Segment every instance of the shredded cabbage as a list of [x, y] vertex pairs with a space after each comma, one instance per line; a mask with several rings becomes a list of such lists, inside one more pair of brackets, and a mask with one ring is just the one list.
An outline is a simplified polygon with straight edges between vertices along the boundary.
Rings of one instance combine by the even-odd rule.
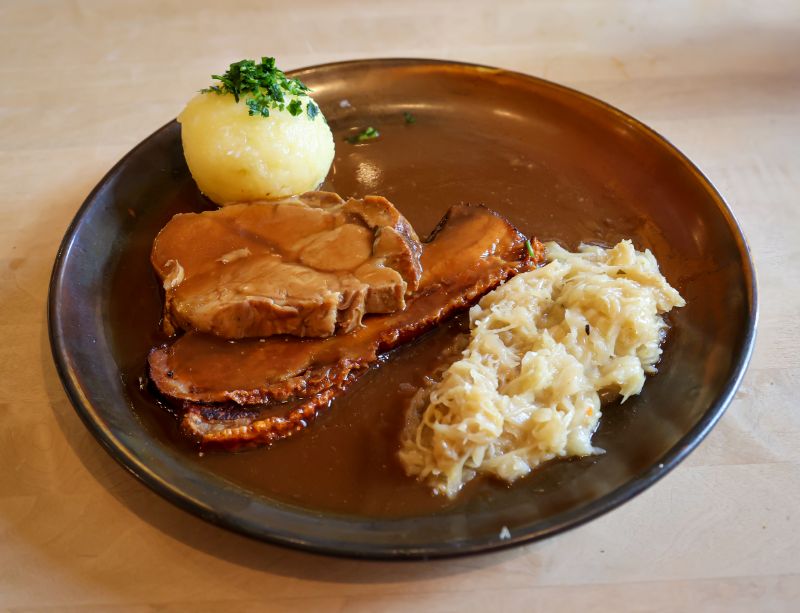
[[407, 473], [429, 484], [437, 492], [452, 497], [476, 474], [491, 475], [510, 482], [525, 475], [541, 463], [557, 457], [583, 456], [599, 452], [590, 442], [601, 415], [601, 395], [620, 395], [623, 401], [641, 391], [646, 375], [654, 373], [667, 327], [661, 315], [686, 303], [676, 290], [667, 283], [651, 251], [637, 252], [628, 239], [609, 249], [582, 244], [577, 253], [570, 253], [555, 243], [546, 244], [547, 265], [519, 275], [487, 295], [470, 311], [471, 329], [469, 343], [459, 359], [445, 370], [440, 380], [423, 389], [413, 399], [398, 455]]

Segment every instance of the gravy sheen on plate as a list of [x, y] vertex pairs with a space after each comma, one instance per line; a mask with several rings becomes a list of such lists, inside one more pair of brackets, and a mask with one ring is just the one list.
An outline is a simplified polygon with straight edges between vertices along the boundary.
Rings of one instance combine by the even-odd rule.
[[[272, 498], [314, 508], [324, 508], [349, 513], [392, 516], [426, 513], [448, 506], [465, 506], [497, 496], [506, 486], [488, 480], [470, 484], [455, 502], [431, 496], [428, 488], [405, 476], [396, 456], [404, 411], [413, 393], [423, 384], [424, 373], [434, 371], [439, 354], [463, 331], [463, 318], [457, 318], [380, 362], [321, 413], [313, 427], [264, 451], [233, 454], [205, 453], [202, 457], [178, 435], [176, 424], [148, 389], [140, 390], [141, 365], [149, 347], [164, 341], [153, 333], [140, 345], [138, 363], [132, 360], [125, 372], [131, 394], [150, 409], [141, 414], [154, 432], [179, 447], [191, 461]], [[613, 191], [597, 189], [597, 177], [555, 174], [549, 160], [558, 153], [558, 141], [548, 142], [548, 151], [534, 158], [529, 141], [509, 139], [498, 133], [476, 133], [463, 130], [463, 122], [473, 119], [466, 108], [457, 113], [432, 116], [416, 110], [416, 124], [408, 125], [396, 114], [368, 120], [380, 125], [381, 138], [360, 145], [339, 144], [330, 177], [322, 189], [348, 194], [379, 193], [391, 198], [421, 236], [427, 234], [451, 204], [462, 202], [483, 203], [507, 216], [526, 233], [561, 240], [568, 245], [591, 239], [605, 242], [635, 234], [643, 220], [634, 212], [620, 215], [619, 202]], [[138, 318], [151, 330], [157, 329], [160, 301], [157, 285], [146, 265], [147, 255], [143, 250], [145, 265], [119, 277], [137, 276], [151, 291], [131, 302], [148, 305], [132, 314], [123, 299], [116, 302], [116, 317], [122, 329]], [[210, 209], [193, 186], [186, 186], [153, 226], [153, 235], [173, 213]], [[535, 491], [571, 472], [572, 462], [537, 470]], [[356, 118], [330, 119], [338, 140], [360, 121]], [[573, 204], [593, 192], [593, 214], [575, 216]], [[600, 429], [613, 432], [616, 422], [613, 417]], [[570, 153], [579, 157], [598, 154], [588, 149]], [[614, 226], [605, 225], [604, 218], [618, 218]], [[650, 234], [650, 241], [660, 241], [658, 234]], [[509, 130], [518, 128], [510, 119]]]

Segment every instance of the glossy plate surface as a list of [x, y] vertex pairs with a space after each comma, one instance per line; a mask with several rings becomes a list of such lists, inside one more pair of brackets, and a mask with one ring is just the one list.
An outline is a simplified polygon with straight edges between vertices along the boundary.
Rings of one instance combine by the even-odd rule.
[[[292, 502], [292, 492], [260, 489], [254, 480], [204, 461], [171, 440], [153, 414], [159, 408], [137, 387], [147, 349], [158, 341], [159, 295], [147, 258], [154, 236], [174, 213], [207, 207], [197, 192], [181, 153], [179, 125], [172, 121], [144, 141], [115, 166], [89, 196], [67, 232], [56, 260], [50, 290], [49, 314], [52, 351], [66, 389], [80, 417], [110, 454], [152, 489], [179, 506], [217, 524], [260, 539], [326, 553], [368, 557], [436, 557], [490, 550], [545, 537], [596, 517], [638, 494], [681, 461], [703, 438], [725, 410], [741, 380], [752, 350], [757, 316], [754, 273], [744, 238], [723, 200], [697, 168], [660, 136], [624, 113], [578, 92], [528, 76], [479, 66], [423, 60], [371, 60], [324, 65], [294, 72], [311, 87], [335, 134], [338, 155], [325, 187], [346, 195], [383, 194], [393, 201], [424, 236], [453, 202], [482, 202], [501, 212], [525, 232], [544, 240], [556, 239], [573, 249], [581, 241], [611, 244], [626, 236], [655, 253], [668, 280], [681, 291], [688, 304], [669, 318], [672, 327], [658, 375], [648, 380], [643, 395], [607, 410], [594, 442], [608, 451], [603, 456], [553, 464], [511, 488], [495, 488], [460, 503], [428, 513], [404, 512], [392, 517], [371, 510], [367, 500], [357, 513], [338, 510], [322, 498]], [[368, 126], [379, 128], [380, 139], [353, 146], [343, 139]], [[301, 435], [287, 443], [282, 454], [304, 443]], [[509, 529], [510, 538], [500, 539], [502, 527]], [[413, 114], [414, 123], [405, 122], [404, 112]]]

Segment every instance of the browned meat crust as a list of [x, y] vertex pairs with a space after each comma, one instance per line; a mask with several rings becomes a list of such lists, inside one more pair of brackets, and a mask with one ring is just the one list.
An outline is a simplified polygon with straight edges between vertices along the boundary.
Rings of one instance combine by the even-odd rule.
[[252, 409], [210, 404], [185, 403], [184, 408], [185, 412], [181, 422], [181, 431], [187, 436], [198, 441], [204, 447], [219, 447], [231, 451], [248, 447], [269, 445], [304, 429], [312, 423], [321, 409], [329, 405], [331, 401], [355, 377], [351, 375], [338, 385], [329, 388], [307, 399], [297, 402], [279, 414], [265, 416]]
[[[525, 238], [506, 220], [484, 207], [459, 205], [451, 209], [425, 244], [422, 257], [423, 273], [417, 293], [410, 298], [404, 311], [365, 319], [362, 327], [349, 334], [323, 339], [274, 338], [230, 342], [205, 334], [190, 332], [171, 344], [153, 349], [149, 357], [150, 375], [160, 392], [172, 399], [185, 402], [184, 431], [204, 444], [229, 447], [270, 443], [308, 425], [318, 411], [384, 352], [418, 336], [456, 311], [471, 305], [481, 296], [511, 276], [534, 267], [541, 261], [541, 245], [533, 240], [533, 258], [528, 251]], [[293, 399], [303, 399], [300, 404], [286, 409], [285, 414], [263, 417], [263, 409]]]

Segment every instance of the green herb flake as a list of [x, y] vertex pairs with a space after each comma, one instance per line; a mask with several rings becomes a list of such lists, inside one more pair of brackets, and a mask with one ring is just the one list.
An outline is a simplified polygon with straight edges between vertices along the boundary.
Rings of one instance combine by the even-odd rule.
[[378, 138], [380, 134], [378, 130], [371, 126], [369, 126], [361, 132], [355, 135], [348, 137], [346, 140], [352, 144], [361, 143], [370, 140]]
[[[271, 57], [262, 57], [260, 63], [250, 60], [243, 60], [231, 64], [228, 70], [222, 75], [211, 75], [218, 83], [202, 90], [200, 93], [231, 94], [237, 103], [243, 99], [249, 110], [247, 114], [268, 117], [271, 109], [280, 111], [287, 109], [294, 116], [302, 114], [302, 103], [296, 97], [307, 96], [310, 89], [299, 80], [287, 77], [284, 72], [276, 67], [275, 59]], [[320, 111], [313, 102], [307, 102], [307, 115], [312, 120]], [[295, 97], [286, 105], [286, 95]], [[308, 109], [312, 106], [316, 109], [313, 113]]]
[[405, 123], [408, 125], [416, 123], [416, 117], [411, 113], [407, 111], [403, 113]]
[[302, 113], [302, 103], [297, 99], [293, 99], [286, 107], [288, 111], [292, 116], [296, 116]]
[[249, 99], [246, 103], [249, 109], [248, 113], [250, 116], [259, 115], [265, 117], [269, 117], [269, 107], [253, 99]]
[[525, 240], [525, 245], [527, 252], [530, 257], [535, 259], [536, 257], [531, 243], [530, 240]]
[[319, 107], [313, 102], [308, 102], [306, 107], [306, 111], [308, 116], [311, 120], [314, 120], [316, 116], [320, 113]]

